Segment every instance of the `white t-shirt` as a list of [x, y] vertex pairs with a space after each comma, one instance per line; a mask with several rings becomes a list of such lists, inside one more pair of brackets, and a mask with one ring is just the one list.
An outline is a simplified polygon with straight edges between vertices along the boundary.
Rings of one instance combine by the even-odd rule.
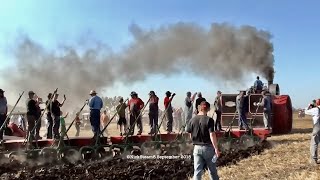
[[307, 108], [305, 108], [305, 114], [307, 115], [311, 115], [313, 119], [313, 124], [316, 124], [318, 120], [320, 117], [320, 111], [319, 113], [320, 109], [319, 111], [320, 106], [317, 107], [309, 109]]

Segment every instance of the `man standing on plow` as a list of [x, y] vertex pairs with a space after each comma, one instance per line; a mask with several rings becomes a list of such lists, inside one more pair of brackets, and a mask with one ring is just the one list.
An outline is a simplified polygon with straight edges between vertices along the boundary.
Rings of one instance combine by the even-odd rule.
[[222, 131], [221, 121], [222, 109], [222, 98], [221, 94], [222, 95], [221, 91], [218, 91], [217, 94], [217, 96], [214, 103], [216, 116], [215, 126], [215, 130], [218, 131]]
[[[36, 101], [37, 113], [36, 118], [36, 122], [35, 137], [38, 140], [43, 138], [40, 136], [41, 122], [41, 112], [44, 110], [40, 108], [40, 104], [42, 103], [42, 99], [40, 98], [36, 95], [34, 97], [35, 99], [34, 100]], [[40, 122], [37, 122], [38, 121]]]
[[52, 134], [53, 124], [53, 120], [51, 110], [51, 106], [49, 105], [50, 101], [52, 98], [52, 93], [49, 93], [47, 97], [48, 97], [48, 99], [45, 104], [46, 104], [47, 109], [47, 113], [46, 116], [48, 124], [47, 131], [47, 139], [52, 139]]
[[266, 129], [270, 130], [271, 126], [271, 103], [270, 98], [266, 95], [266, 91], [263, 91], [262, 94], [263, 97], [261, 103], [257, 103], [258, 106], [262, 106], [263, 108], [263, 117], [265, 129]]
[[130, 95], [131, 95], [131, 99], [129, 100], [128, 105], [130, 113], [130, 127], [132, 128], [128, 130], [132, 132], [127, 132], [131, 135], [133, 135], [134, 134], [135, 124], [134, 125], [135, 121], [139, 130], [137, 134], [137, 135], [141, 135], [143, 130], [142, 119], [142, 115], [140, 115], [141, 111], [142, 110], [144, 106], [144, 102], [139, 98], [137, 93], [133, 91], [132, 91]]
[[238, 125], [240, 130], [246, 129], [244, 130], [249, 130], [249, 128], [247, 122], [246, 113], [245, 102], [244, 104], [245, 98], [245, 91], [240, 91], [239, 95], [236, 98], [236, 106], [239, 117], [238, 115]]
[[[2, 126], [7, 116], [8, 109], [7, 104], [7, 100], [5, 96], [4, 95], [5, 90], [4, 92], [1, 88], [0, 91], [0, 127]], [[0, 131], [0, 140], [2, 143], [3, 139], [3, 133], [4, 135], [3, 131]]]
[[37, 110], [36, 100], [35, 102], [34, 97], [35, 93], [33, 91], [29, 91], [28, 95], [29, 97], [26, 102], [27, 112], [28, 131], [27, 135], [28, 137], [33, 136], [32, 138], [34, 138], [34, 134], [31, 134], [31, 132], [33, 129], [35, 125], [37, 114], [38, 113]]
[[320, 99], [316, 100], [316, 105], [314, 108], [312, 104], [309, 104], [309, 108], [308, 106], [305, 110], [305, 114], [310, 115], [313, 117], [313, 128], [311, 140], [310, 147], [311, 159], [311, 163], [315, 165], [318, 164], [319, 164], [318, 159], [318, 145], [320, 141]]
[[263, 88], [263, 83], [260, 79], [258, 75], [257, 78], [255, 82], [254, 83], [254, 87], [255, 93], [257, 93], [258, 94], [259, 92], [260, 94]]
[[59, 139], [60, 137], [59, 132], [60, 124], [60, 120], [61, 112], [60, 108], [63, 106], [66, 99], [66, 97], [64, 94], [64, 99], [62, 103], [61, 104], [58, 100], [59, 94], [55, 94], [54, 99], [54, 101], [52, 103], [50, 109], [51, 107], [51, 112], [54, 118], [53, 119], [53, 134], [55, 139]]
[[149, 107], [149, 116], [150, 132], [147, 134], [153, 134], [157, 132], [155, 132], [158, 128], [158, 122], [159, 110], [158, 103], [159, 99], [156, 95], [154, 91], [150, 91], [149, 96], [150, 96]]
[[102, 100], [97, 94], [95, 90], [91, 90], [89, 95], [91, 95], [91, 100], [90, 98], [88, 105], [89, 103], [90, 111], [90, 121], [92, 128], [93, 134], [94, 132], [94, 137], [98, 136], [100, 132], [100, 110], [101, 110], [103, 106], [103, 102]]
[[194, 160], [194, 175], [193, 179], [200, 180], [202, 176], [202, 172], [203, 172], [206, 166], [208, 167], [210, 179], [215, 180], [219, 180], [219, 177], [217, 173], [216, 165], [216, 161], [220, 154], [218, 147], [216, 135], [214, 131], [214, 120], [206, 115], [210, 109], [210, 105], [207, 101], [200, 102], [200, 109], [199, 107], [200, 112], [194, 117], [190, 121], [187, 127], [187, 132], [190, 133], [193, 142], [194, 148], [193, 152]]
[[[191, 98], [191, 92], [187, 92], [187, 97], [185, 99], [185, 103], [184, 118], [184, 122], [187, 126], [189, 121], [192, 117], [193, 111], [193, 104], [195, 97], [197, 94], [196, 92]], [[187, 128], [188, 127], [185, 127], [185, 131]]]
[[171, 92], [169, 91], [167, 91], [166, 94], [166, 96], [164, 100], [164, 104], [166, 112], [165, 113], [167, 120], [167, 132], [168, 134], [172, 133], [173, 117], [173, 111], [171, 103], [172, 100], [175, 95], [175, 93], [172, 94], [172, 95], [171, 97]]
[[120, 136], [122, 136], [125, 131], [127, 127], [126, 125], [127, 125], [126, 115], [125, 111], [127, 107], [127, 104], [124, 103], [124, 99], [121, 97], [119, 101], [120, 104], [116, 107], [116, 110], [119, 117], [117, 124], [119, 125], [120, 131]]

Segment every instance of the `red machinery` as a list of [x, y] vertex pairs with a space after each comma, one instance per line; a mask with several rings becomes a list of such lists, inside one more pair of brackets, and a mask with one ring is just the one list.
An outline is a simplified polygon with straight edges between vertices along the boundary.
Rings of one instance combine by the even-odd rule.
[[[113, 136], [109, 138], [104, 137], [100, 137], [99, 141], [90, 137], [87, 138], [83, 137], [72, 138], [63, 140], [59, 144], [63, 144], [62, 148], [52, 140], [45, 140], [33, 141], [34, 147], [37, 147], [37, 151], [41, 152], [46, 148], [51, 147], [50, 153], [54, 151], [53, 156], [61, 157], [70, 155], [74, 156], [75, 152], [78, 152], [78, 159], [87, 157], [82, 154], [96, 154], [92, 157], [111, 156], [114, 148], [120, 148], [122, 152], [132, 151], [136, 145], [140, 149], [140, 153], [155, 152], [154, 149], [168, 148], [165, 150], [177, 153], [190, 153], [190, 136], [182, 131], [181, 133], [173, 134], [156, 134], [155, 136], [147, 135], [135, 135], [123, 137], [119, 136]], [[252, 129], [251, 131], [239, 130], [237, 127], [238, 122], [235, 104], [237, 94], [223, 94], [222, 97], [222, 126], [227, 129], [227, 131], [217, 132], [218, 141], [222, 151], [228, 151], [236, 147], [245, 149], [254, 145], [266, 139], [270, 134], [269, 130], [264, 130], [263, 119], [263, 111], [262, 107], [255, 106], [255, 103], [259, 102], [262, 95], [253, 93], [248, 96], [249, 104], [249, 113], [247, 117]], [[292, 109], [290, 97], [287, 95], [280, 95], [279, 86], [276, 84], [269, 83], [270, 98], [272, 99], [272, 134], [289, 133], [292, 128]], [[26, 148], [26, 145], [23, 140], [7, 140], [2, 146], [7, 152], [14, 151], [20, 151]], [[38, 155], [42, 156], [44, 154], [39, 153]], [[57, 147], [56, 149], [52, 149], [52, 147]], [[152, 151], [148, 151], [151, 147]]]
[[220, 132], [216, 135], [219, 137], [219, 144], [223, 150], [227, 151], [232, 149], [232, 145], [238, 146], [246, 148], [253, 145], [257, 143], [255, 142], [266, 140], [270, 134], [283, 134], [291, 132], [292, 128], [292, 109], [291, 100], [288, 95], [280, 95], [280, 90], [278, 84], [272, 84], [272, 81], [268, 81], [268, 88], [269, 94], [272, 104], [272, 108], [271, 119], [272, 132], [264, 128], [263, 117], [263, 107], [255, 105], [261, 101], [262, 97], [261, 93], [253, 93], [247, 94], [248, 106], [249, 113], [247, 115], [248, 124], [253, 128], [249, 133], [244, 130], [239, 130], [238, 125], [238, 114], [236, 110], [236, 98], [238, 94], [222, 94], [222, 116], [221, 123], [223, 127], [228, 127], [228, 132]]
[[[291, 132], [292, 128], [292, 109], [291, 100], [288, 95], [280, 95], [279, 86], [276, 84], [269, 84], [269, 95], [272, 102], [272, 114], [271, 112], [272, 120], [272, 134], [283, 134]], [[248, 96], [249, 106], [249, 112], [247, 116], [248, 123], [252, 122], [252, 125], [255, 129], [256, 134], [263, 138], [261, 135], [264, 131], [263, 114], [263, 107], [254, 105], [262, 99], [262, 95], [253, 93]], [[222, 97], [222, 125], [227, 126], [233, 121], [232, 126], [238, 127], [238, 115], [235, 116], [236, 110], [236, 106], [235, 106], [237, 94], [223, 94]], [[235, 120], [232, 119], [235, 117]]]

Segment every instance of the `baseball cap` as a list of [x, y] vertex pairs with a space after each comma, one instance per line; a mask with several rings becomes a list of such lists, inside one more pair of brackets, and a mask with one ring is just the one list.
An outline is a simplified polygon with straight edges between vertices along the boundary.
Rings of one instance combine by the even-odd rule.
[[135, 95], [139, 95], [134, 91], [133, 90], [130, 94], [131, 96]]
[[89, 94], [90, 95], [97, 94], [95, 90], [91, 90]]

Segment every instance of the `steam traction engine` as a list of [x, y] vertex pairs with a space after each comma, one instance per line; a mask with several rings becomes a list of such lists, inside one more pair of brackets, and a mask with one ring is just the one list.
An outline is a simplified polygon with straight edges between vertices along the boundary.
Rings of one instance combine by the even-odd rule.
[[[253, 128], [249, 133], [244, 130], [239, 130], [238, 125], [238, 114], [236, 110], [236, 98], [238, 94], [222, 94], [222, 115], [221, 122], [223, 127], [226, 128], [226, 132], [222, 132], [218, 133], [219, 143], [224, 150], [230, 150], [231, 146], [235, 144], [239, 145], [239, 147], [243, 146], [246, 148], [253, 145], [257, 141], [265, 140], [271, 134], [285, 134], [291, 132], [292, 128], [292, 106], [290, 97], [287, 95], [280, 95], [280, 89], [278, 84], [273, 84], [273, 82], [269, 80], [267, 88], [272, 104], [271, 122], [272, 132], [264, 128], [263, 117], [263, 107], [255, 105], [262, 100], [262, 95], [257, 93], [250, 93], [248, 96], [248, 108], [249, 112], [247, 115], [247, 121], [249, 125]], [[239, 141], [236, 144], [235, 141]]]

